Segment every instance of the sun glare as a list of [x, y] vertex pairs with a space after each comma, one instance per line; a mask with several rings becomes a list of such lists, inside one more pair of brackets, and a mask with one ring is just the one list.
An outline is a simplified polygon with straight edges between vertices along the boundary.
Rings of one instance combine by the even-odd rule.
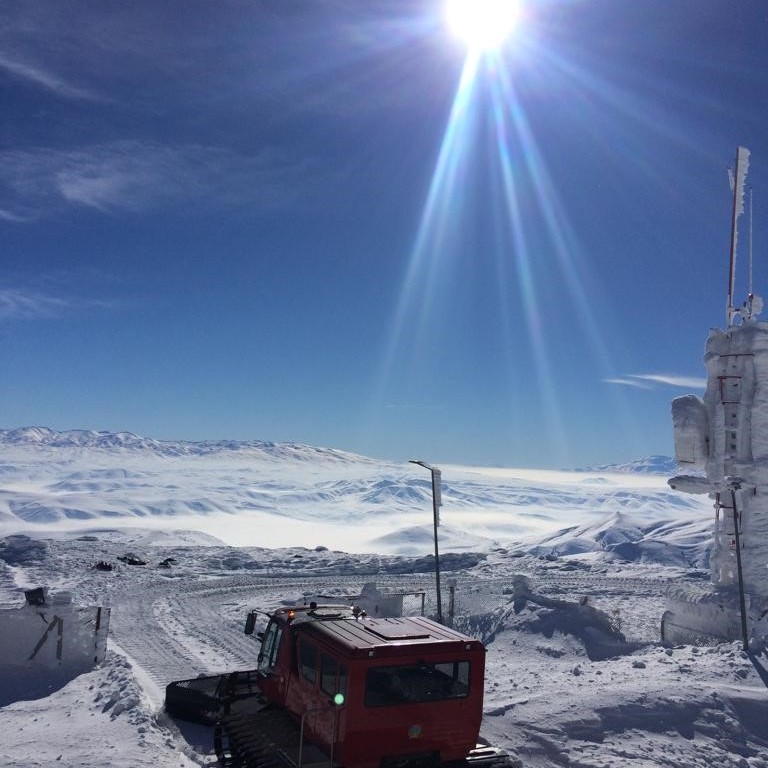
[[514, 31], [520, 16], [519, 0], [447, 0], [445, 8], [446, 21], [453, 33], [475, 52], [486, 52], [496, 50]]
[[[524, 0], [441, 0], [445, 24], [467, 47], [449, 118], [443, 135], [382, 359], [371, 413], [383, 414], [388, 391], [397, 392], [395, 372], [403, 365], [415, 367], [441, 330], [445, 293], [467, 275], [492, 276], [498, 320], [492, 333], [510, 352], [500, 372], [509, 385], [508, 417], [514, 422], [519, 405], [518, 365], [520, 353], [520, 326], [527, 331], [530, 354], [528, 368], [537, 393], [537, 413], [558, 464], [572, 464], [557, 379], [558, 361], [552, 326], [541, 309], [547, 300], [549, 270], [555, 267], [574, 309], [580, 331], [590, 343], [596, 368], [606, 379], [611, 373], [611, 357], [582, 277], [581, 246], [569, 221], [567, 208], [555, 185], [516, 86], [516, 65], [535, 52], [538, 69], [527, 68], [526, 75], [565, 78], [604, 99], [609, 86], [579, 71], [566, 57], [548, 50], [536, 34], [533, 4]], [[465, 234], [468, 227], [479, 234], [476, 222], [488, 223], [478, 242], [483, 244], [482, 268]], [[619, 411], [620, 422], [631, 428], [631, 416]]]

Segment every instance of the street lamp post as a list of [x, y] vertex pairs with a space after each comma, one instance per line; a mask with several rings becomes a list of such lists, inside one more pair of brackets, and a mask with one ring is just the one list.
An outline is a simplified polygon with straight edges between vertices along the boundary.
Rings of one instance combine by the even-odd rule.
[[439, 515], [439, 508], [442, 504], [441, 495], [441, 471], [437, 468], [432, 466], [421, 460], [410, 460], [410, 462], [421, 466], [431, 472], [432, 486], [433, 514], [434, 536], [435, 569], [436, 583], [437, 615], [438, 622], [443, 624], [442, 611], [439, 558], [438, 537]]

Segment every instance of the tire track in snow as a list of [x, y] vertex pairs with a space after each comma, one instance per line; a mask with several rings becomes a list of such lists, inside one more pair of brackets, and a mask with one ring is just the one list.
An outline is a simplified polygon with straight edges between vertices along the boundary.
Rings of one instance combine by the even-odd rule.
[[258, 643], [242, 632], [245, 618], [236, 626], [230, 621], [223, 620], [221, 612], [221, 599], [217, 596], [204, 597], [200, 599], [190, 599], [185, 596], [169, 596], [154, 602], [154, 618], [164, 631], [173, 637], [208, 673], [253, 668], [257, 665]]
[[[254, 639], [243, 634], [242, 628], [248, 606], [274, 605], [305, 593], [339, 592], [343, 594], [357, 594], [366, 581], [375, 581], [380, 589], [413, 592], [422, 589], [428, 593], [428, 611], [433, 601], [434, 582], [431, 575], [381, 575], [376, 577], [312, 575], [299, 578], [273, 578], [248, 574], [238, 574], [211, 581], [187, 579], [145, 587], [141, 598], [124, 593], [116, 597], [112, 615], [111, 631], [117, 643], [136, 660], [157, 685], [164, 686], [170, 681], [231, 670], [255, 668], [258, 646]], [[626, 596], [656, 598], [663, 596], [668, 583], [665, 579], [586, 574], [565, 574], [554, 571], [521, 568], [520, 572], [529, 577], [535, 591], [572, 599], [577, 595], [592, 594], [601, 596], [601, 603]], [[455, 576], [457, 596], [464, 596], [489, 611], [511, 600], [512, 575], [507, 578], [487, 579]], [[228, 615], [225, 609], [234, 607], [236, 614]], [[465, 600], [456, 600], [459, 611]]]
[[134, 599], [123, 598], [116, 602], [111, 612], [110, 631], [116, 642], [144, 671], [156, 684], [162, 688], [173, 680], [188, 679], [208, 671], [189, 655], [187, 649], [170, 634], [155, 620], [154, 611], [155, 596], [150, 594]]
[[[114, 595], [110, 631], [116, 642], [144, 671], [158, 686], [163, 687], [172, 681], [237, 669], [254, 668], [257, 662], [258, 644], [241, 631], [247, 610], [239, 611], [236, 622], [222, 616], [222, 605], [226, 600], [244, 604], [261, 603], [271, 595], [270, 603], [278, 603], [293, 592], [318, 591], [324, 586], [357, 592], [365, 580], [358, 577], [313, 577], [301, 579], [274, 579], [239, 575], [210, 582], [197, 580], [144, 586], [140, 597], [125, 593]], [[396, 580], [402, 584], [411, 583], [404, 577]]]

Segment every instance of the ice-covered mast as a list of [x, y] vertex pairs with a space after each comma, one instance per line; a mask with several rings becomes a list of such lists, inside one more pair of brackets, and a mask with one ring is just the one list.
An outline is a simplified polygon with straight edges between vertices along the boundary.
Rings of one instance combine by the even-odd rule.
[[749, 168], [750, 151], [743, 147], [737, 147], [735, 168], [730, 173], [731, 186], [733, 194], [731, 224], [729, 274], [727, 304], [726, 324], [728, 328], [733, 325], [736, 317], [741, 313], [733, 308], [733, 300], [735, 281], [736, 262], [738, 241], [738, 221], [744, 210], [744, 194], [746, 178]]

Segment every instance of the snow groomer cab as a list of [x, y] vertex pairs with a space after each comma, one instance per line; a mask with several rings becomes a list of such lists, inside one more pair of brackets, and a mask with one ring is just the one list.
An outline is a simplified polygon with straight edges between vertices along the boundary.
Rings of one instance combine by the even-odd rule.
[[[257, 684], [269, 707], [283, 710], [300, 724], [302, 735], [331, 757], [332, 764], [354, 768], [395, 768], [433, 765], [470, 758], [483, 763], [483, 749], [476, 749], [482, 719], [485, 652], [483, 643], [423, 617], [367, 618], [361, 610], [345, 606], [313, 605], [279, 609], [271, 617], [261, 637], [261, 650], [258, 656]], [[250, 613], [246, 625], [246, 633], [253, 634], [257, 614]]]

